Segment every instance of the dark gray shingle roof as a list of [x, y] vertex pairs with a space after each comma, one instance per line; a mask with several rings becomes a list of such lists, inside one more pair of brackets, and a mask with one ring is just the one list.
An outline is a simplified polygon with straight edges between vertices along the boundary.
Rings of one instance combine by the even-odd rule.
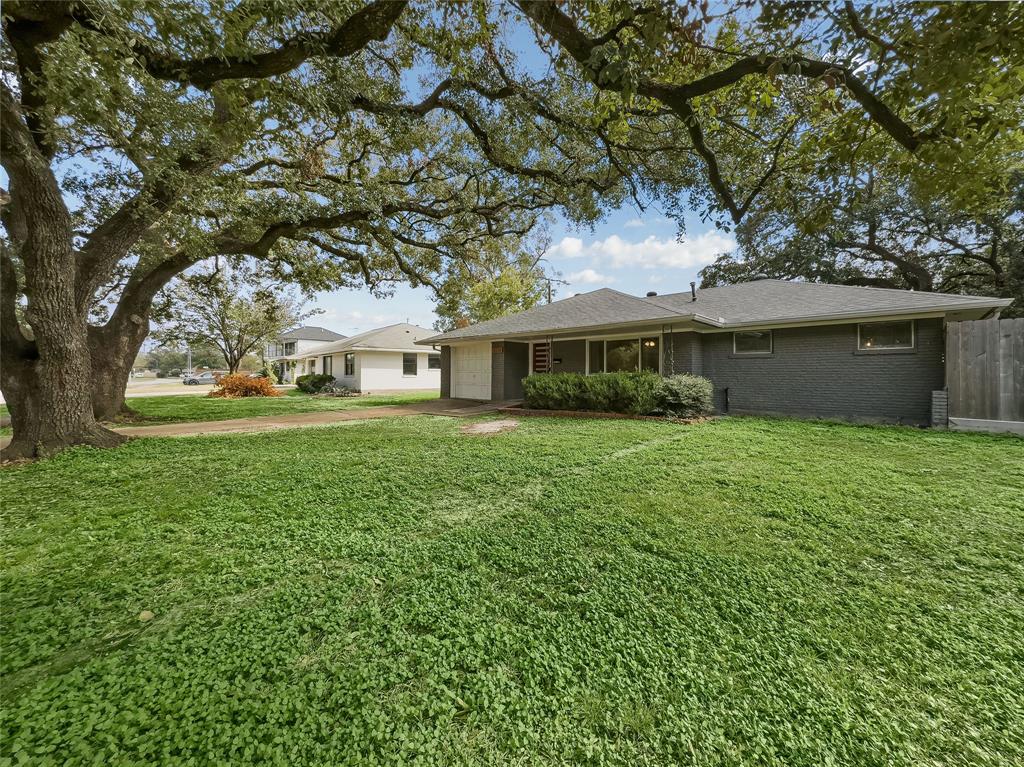
[[303, 340], [318, 341], [335, 341], [345, 339], [344, 335], [335, 332], [319, 326], [302, 326], [283, 333], [279, 336], [279, 341]]
[[697, 301], [692, 301], [690, 291], [647, 298], [640, 298], [605, 288], [486, 322], [434, 336], [420, 342], [434, 344], [470, 338], [497, 338], [507, 335], [552, 332], [645, 321], [668, 322], [689, 319], [715, 327], [789, 321], [796, 322], [840, 316], [881, 316], [932, 310], [938, 311], [968, 308], [1002, 307], [1010, 303], [1007, 299], [776, 280], [760, 280], [697, 291]]
[[842, 314], [894, 313], [958, 307], [965, 304], [998, 305], [1000, 300], [984, 297], [854, 286], [765, 279], [756, 281], [700, 290], [696, 302], [692, 301], [690, 291], [664, 295], [642, 300], [654, 302], [670, 310], [684, 314], [696, 311], [703, 315], [723, 319], [727, 325], [805, 319]]

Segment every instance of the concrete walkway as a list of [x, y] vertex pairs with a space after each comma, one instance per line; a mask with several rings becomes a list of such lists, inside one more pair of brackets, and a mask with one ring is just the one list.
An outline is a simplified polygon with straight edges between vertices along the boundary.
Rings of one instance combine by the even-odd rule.
[[[454, 417], [469, 417], [496, 412], [498, 408], [511, 404], [506, 402], [486, 403], [466, 400], [440, 399], [410, 405], [369, 407], [346, 410], [263, 416], [216, 421], [173, 423], [145, 426], [116, 426], [113, 430], [126, 436], [139, 437], [195, 436], [212, 434], [255, 432], [323, 425], [342, 422], [429, 414]], [[11, 437], [0, 437], [0, 449], [9, 444]]]

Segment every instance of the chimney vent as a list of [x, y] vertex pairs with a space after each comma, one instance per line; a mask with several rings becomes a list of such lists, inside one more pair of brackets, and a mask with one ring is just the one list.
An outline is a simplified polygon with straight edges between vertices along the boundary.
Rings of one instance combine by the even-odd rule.
[[696, 302], [697, 298], [696, 283], [693, 281], [690, 282], [691, 296], [691, 300]]
[[646, 294], [647, 297], [655, 297], [659, 294], [655, 291], [648, 291]]

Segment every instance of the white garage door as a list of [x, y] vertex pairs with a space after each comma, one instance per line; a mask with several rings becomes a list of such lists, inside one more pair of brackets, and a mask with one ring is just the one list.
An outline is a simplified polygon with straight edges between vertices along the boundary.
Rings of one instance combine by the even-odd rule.
[[451, 368], [452, 397], [466, 399], [489, 400], [491, 396], [491, 343], [483, 343], [452, 347]]

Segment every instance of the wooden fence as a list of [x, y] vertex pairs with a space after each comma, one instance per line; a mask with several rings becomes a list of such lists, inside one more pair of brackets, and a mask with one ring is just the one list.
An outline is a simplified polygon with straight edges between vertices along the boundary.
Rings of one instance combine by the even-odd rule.
[[1024, 435], [1024, 318], [952, 322], [947, 324], [946, 343], [946, 381], [948, 396], [948, 418], [950, 427], [968, 430], [1008, 431]]

